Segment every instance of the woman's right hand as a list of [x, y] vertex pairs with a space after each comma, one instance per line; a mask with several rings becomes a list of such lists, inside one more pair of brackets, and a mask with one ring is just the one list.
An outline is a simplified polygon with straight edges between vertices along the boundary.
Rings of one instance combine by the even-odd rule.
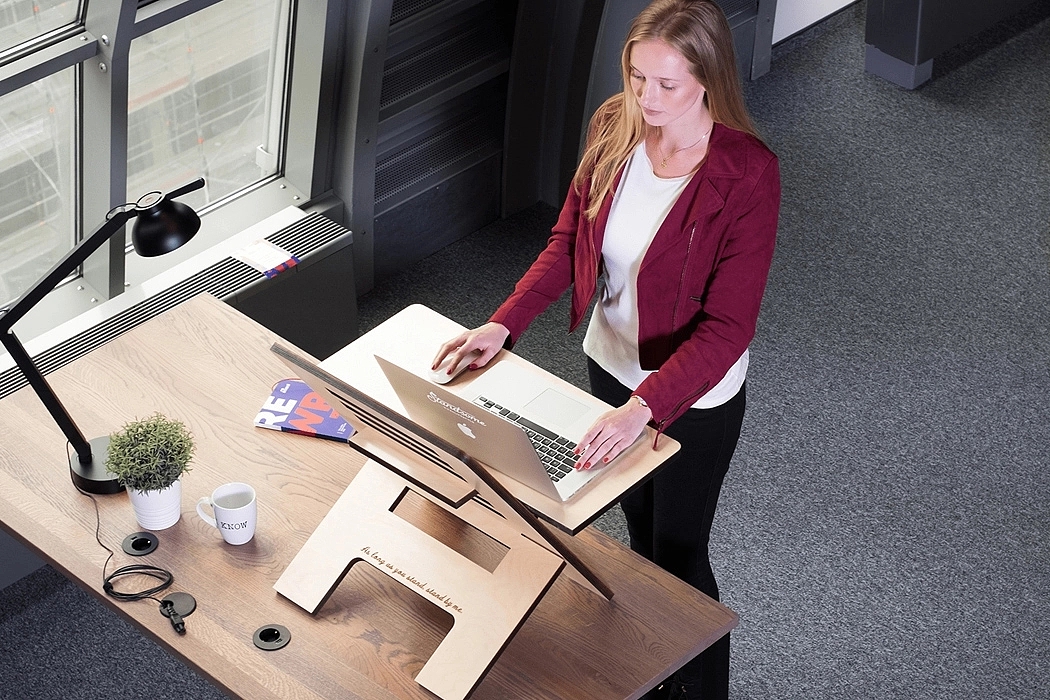
[[451, 369], [459, 366], [461, 360], [471, 353], [478, 354], [471, 364], [470, 369], [475, 369], [485, 366], [503, 347], [506, 340], [510, 334], [508, 329], [500, 323], [490, 322], [477, 328], [466, 331], [448, 341], [441, 346], [432, 363], [432, 370], [436, 370], [447, 359], [445, 366]]

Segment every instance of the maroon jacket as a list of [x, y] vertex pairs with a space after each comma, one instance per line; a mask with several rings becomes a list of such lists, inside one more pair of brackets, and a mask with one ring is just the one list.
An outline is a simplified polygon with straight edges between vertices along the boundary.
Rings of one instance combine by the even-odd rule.
[[[776, 156], [755, 138], [719, 124], [713, 129], [707, 158], [676, 201], [645, 254], [638, 277], [639, 337], [640, 367], [655, 371], [634, 391], [649, 404], [656, 428], [661, 432], [723, 378], [752, 341], [773, 252], [780, 199], [779, 169]], [[511, 344], [517, 340], [530, 322], [572, 285], [570, 332], [578, 326], [594, 294], [601, 269], [601, 248], [613, 197], [608, 194], [595, 221], [588, 221], [583, 210], [589, 188], [588, 180], [578, 194], [572, 186], [546, 248], [490, 319], [509, 328]]]

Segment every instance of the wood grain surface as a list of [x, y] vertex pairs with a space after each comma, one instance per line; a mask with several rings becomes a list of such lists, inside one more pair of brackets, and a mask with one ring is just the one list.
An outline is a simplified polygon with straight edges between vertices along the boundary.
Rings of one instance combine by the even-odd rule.
[[[202, 295], [138, 327], [47, 377], [87, 438], [112, 433], [125, 422], [159, 412], [185, 422], [198, 443], [191, 471], [184, 476], [182, 517], [174, 527], [158, 532], [160, 547], [147, 557], [128, 557], [119, 548], [125, 536], [139, 530], [126, 494], [98, 497], [101, 540], [116, 553], [107, 571], [129, 564], [148, 563], [174, 572], [173, 590], [194, 595], [199, 608], [186, 619], [187, 633], [179, 637], [151, 601], [119, 603], [102, 593], [103, 567], [109, 554], [95, 542], [96, 515], [90, 499], [76, 491], [69, 479], [65, 439], [34, 393], [26, 388], [0, 401], [0, 524], [59, 570], [234, 697], [257, 699], [370, 698], [433, 698], [412, 680], [453, 625], [448, 612], [373, 567], [353, 566], [317, 615], [310, 615], [276, 593], [272, 587], [366, 460], [346, 444], [252, 427], [252, 421], [275, 381], [287, 376], [287, 369], [268, 349], [279, 338], [212, 297]], [[611, 602], [560, 575], [471, 697], [481, 700], [515, 698], [634, 698], [735, 626], [737, 619], [731, 611], [645, 561], [600, 532], [588, 527], [575, 536], [556, 535], [616, 590]], [[195, 500], [230, 480], [253, 484], [260, 503], [256, 538], [242, 547], [229, 545], [194, 513]], [[291, 633], [291, 643], [279, 651], [261, 651], [251, 643], [255, 630], [267, 624], [283, 624]]]

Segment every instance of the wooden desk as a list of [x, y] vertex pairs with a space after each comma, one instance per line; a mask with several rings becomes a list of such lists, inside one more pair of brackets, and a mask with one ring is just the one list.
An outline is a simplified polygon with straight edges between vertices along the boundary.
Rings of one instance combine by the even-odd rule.
[[[192, 471], [184, 477], [183, 518], [172, 528], [159, 532], [160, 548], [148, 557], [132, 558], [119, 549], [124, 536], [139, 530], [126, 494], [99, 497], [102, 540], [116, 552], [109, 570], [131, 563], [146, 563], [170, 569], [176, 578], [171, 591], [186, 591], [197, 598], [198, 610], [187, 618], [187, 635], [178, 637], [152, 601], [118, 603], [101, 593], [102, 568], [108, 554], [95, 543], [95, 511], [89, 499], [76, 491], [69, 480], [63, 436], [32, 391], [24, 388], [0, 403], [0, 523], [18, 539], [233, 697], [258, 699], [433, 698], [412, 680], [449, 627], [447, 614], [402, 585], [366, 566], [355, 566], [315, 617], [274, 593], [272, 586], [365, 461], [357, 452], [339, 443], [254, 428], [250, 423], [274, 382], [288, 371], [268, 349], [276, 336], [214, 298], [203, 295], [146, 323], [48, 377], [87, 437], [109, 433], [125, 422], [158, 411], [186, 422], [199, 444]], [[606, 535], [589, 528], [572, 538], [574, 547], [616, 590], [610, 603], [560, 576], [471, 697], [479, 700], [515, 698], [634, 698], [735, 626], [735, 614], [643, 560]], [[223, 544], [219, 533], [195, 516], [194, 503], [217, 485], [234, 480], [252, 483], [259, 497], [259, 525], [254, 541], [239, 548]], [[268, 624], [282, 624], [292, 632], [290, 645], [268, 653], [252, 645], [254, 630]]]

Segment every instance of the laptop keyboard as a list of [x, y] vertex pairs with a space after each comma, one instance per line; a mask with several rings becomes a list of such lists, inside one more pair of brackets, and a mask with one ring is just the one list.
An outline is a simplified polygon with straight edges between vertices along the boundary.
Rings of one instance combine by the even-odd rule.
[[484, 397], [478, 397], [474, 403], [522, 428], [532, 443], [541, 462], [554, 482], [558, 482], [572, 470], [578, 458], [573, 452], [577, 444], [556, 434]]

